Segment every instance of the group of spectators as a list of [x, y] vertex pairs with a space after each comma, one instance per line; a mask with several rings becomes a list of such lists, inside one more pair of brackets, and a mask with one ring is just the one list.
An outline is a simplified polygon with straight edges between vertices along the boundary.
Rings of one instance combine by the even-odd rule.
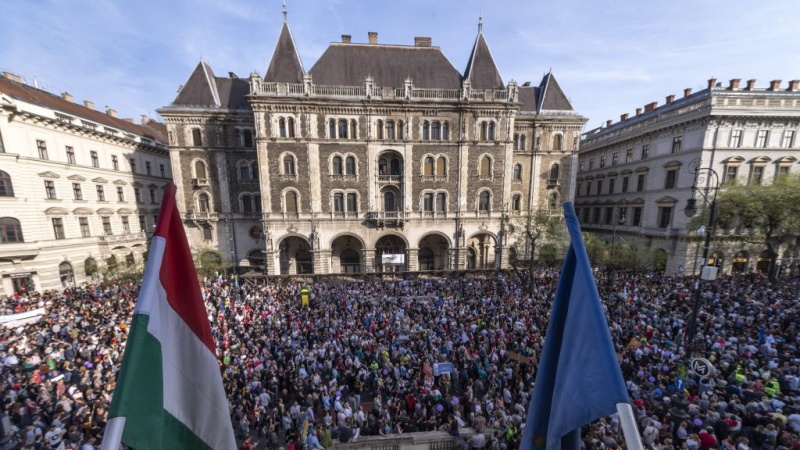
[[[559, 272], [545, 269], [530, 273], [506, 273], [501, 275], [352, 280], [342, 279], [247, 281], [225, 276], [208, 277], [200, 283], [216, 343], [234, 429], [242, 448], [324, 449], [336, 442], [437, 430], [457, 436], [464, 447], [510, 450], [519, 447]], [[800, 449], [800, 395], [798, 391], [800, 284], [795, 278], [771, 281], [756, 275], [727, 276], [703, 284], [694, 355], [709, 359], [717, 372], [701, 379], [688, 370], [687, 338], [694, 293], [694, 281], [651, 273], [597, 272], [598, 287], [645, 446], [664, 450], [709, 448], [769, 450]], [[103, 282], [64, 292], [35, 293], [3, 299], [5, 310], [15, 302], [45, 306], [46, 313], [37, 322], [0, 330], [0, 348], [2, 409], [11, 425], [7, 439], [26, 449], [98, 449], [138, 290], [133, 282]], [[583, 428], [583, 444], [586, 449], [623, 448], [619, 417], [611, 416]], [[300, 290], [310, 289], [310, 305], [303, 307]], [[476, 434], [467, 438], [465, 426]]]

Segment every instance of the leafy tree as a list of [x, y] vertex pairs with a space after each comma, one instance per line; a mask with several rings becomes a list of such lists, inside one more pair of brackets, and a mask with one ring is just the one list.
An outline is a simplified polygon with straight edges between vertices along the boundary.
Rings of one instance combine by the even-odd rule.
[[537, 244], [548, 247], [548, 255], [552, 254], [553, 247], [556, 255], [563, 255], [564, 251], [569, 243], [564, 225], [563, 218], [560, 214], [552, 214], [547, 211], [529, 211], [516, 218], [507, 226], [507, 230], [509, 246], [514, 250], [518, 260], [522, 261], [527, 260], [533, 265], [532, 258], [536, 254]]

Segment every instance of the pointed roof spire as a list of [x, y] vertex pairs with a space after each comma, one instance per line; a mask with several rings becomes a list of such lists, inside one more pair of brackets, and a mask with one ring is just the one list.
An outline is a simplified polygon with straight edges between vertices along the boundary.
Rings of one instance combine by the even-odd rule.
[[284, 0], [283, 7], [284, 20], [272, 58], [264, 78], [268, 82], [295, 83], [302, 83], [304, 74], [305, 74], [294, 40], [288, 25], [286, 6]]
[[554, 76], [551, 69], [544, 77], [540, 85], [540, 94], [537, 112], [545, 110], [566, 111], [572, 111], [573, 109], [570, 101], [561, 88]]
[[186, 82], [181, 88], [173, 103], [183, 105], [192, 105], [215, 106], [219, 107], [221, 104], [214, 73], [210, 66], [202, 57], [197, 66]]
[[464, 79], [470, 81], [473, 89], [504, 89], [505, 85], [494, 61], [490, 50], [482, 32], [482, 16], [479, 20], [479, 27], [478, 34], [469, 59], [464, 75]]
[[479, 34], [482, 33], [483, 22], [482, 21], [482, 5], [481, 3], [479, 15], [478, 32]]

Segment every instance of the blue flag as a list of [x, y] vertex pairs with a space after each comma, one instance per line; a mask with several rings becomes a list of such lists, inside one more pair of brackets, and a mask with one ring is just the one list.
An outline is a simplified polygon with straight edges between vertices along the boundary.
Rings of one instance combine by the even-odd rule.
[[548, 329], [520, 446], [521, 450], [579, 449], [580, 443], [580, 429], [583, 425], [616, 412], [616, 403], [629, 403], [629, 399], [581, 233], [580, 226], [572, 203], [564, 203], [565, 216], [571, 242], [559, 280]]

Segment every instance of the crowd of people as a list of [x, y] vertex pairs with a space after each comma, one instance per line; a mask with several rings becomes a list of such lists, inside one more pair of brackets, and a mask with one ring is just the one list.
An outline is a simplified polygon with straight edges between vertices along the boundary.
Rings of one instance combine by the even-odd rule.
[[[457, 436], [462, 447], [510, 450], [519, 447], [559, 272], [545, 269], [532, 272], [485, 276], [417, 277], [410, 279], [342, 279], [246, 281], [226, 276], [207, 277], [200, 283], [216, 343], [234, 430], [242, 448], [324, 449], [336, 442], [437, 430]], [[800, 281], [793, 279], [768, 280], [757, 275], [726, 276], [705, 284], [693, 355], [708, 358], [717, 372], [701, 379], [689, 370], [687, 338], [694, 293], [694, 281], [651, 273], [599, 272], [597, 278], [611, 333], [645, 446], [664, 450], [708, 448], [769, 450], [800, 449], [799, 337]], [[5, 439], [24, 449], [98, 449], [139, 286], [130, 281], [89, 284], [75, 291], [34, 293], [3, 299], [5, 309], [15, 310], [14, 302], [43, 305], [47, 313], [36, 322], [0, 330], [3, 411], [12, 426]], [[613, 415], [583, 428], [583, 445], [585, 449], [624, 448], [619, 419]], [[310, 305], [302, 306], [300, 290], [310, 289]]]

